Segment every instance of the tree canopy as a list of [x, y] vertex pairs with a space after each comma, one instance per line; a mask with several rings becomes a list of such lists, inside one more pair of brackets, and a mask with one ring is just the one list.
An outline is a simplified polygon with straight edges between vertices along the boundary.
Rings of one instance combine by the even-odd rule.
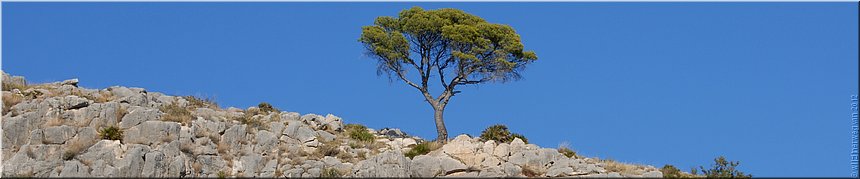
[[[363, 27], [359, 41], [364, 44], [367, 54], [378, 61], [378, 72], [395, 76], [420, 91], [437, 112], [437, 128], [440, 128], [441, 113], [452, 96], [460, 91], [455, 91], [456, 85], [475, 84], [490, 82], [503, 82], [521, 78], [519, 72], [528, 64], [538, 58], [533, 51], [525, 51], [519, 36], [510, 25], [490, 23], [479, 17], [457, 9], [447, 8], [432, 10], [425, 10], [419, 7], [414, 7], [400, 12], [397, 17], [381, 16], [376, 19], [373, 25]], [[435, 76], [443, 90], [436, 98], [429, 93], [428, 84]], [[413, 82], [408, 75], [409, 71], [418, 73], [421, 81]], [[444, 137], [443, 132], [445, 126], [441, 124], [440, 137]]]

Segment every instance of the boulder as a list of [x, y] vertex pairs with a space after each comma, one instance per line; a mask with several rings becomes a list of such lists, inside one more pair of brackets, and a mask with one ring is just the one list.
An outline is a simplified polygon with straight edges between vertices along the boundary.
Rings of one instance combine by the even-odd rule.
[[149, 152], [144, 155], [144, 163], [142, 169], [141, 177], [165, 177], [169, 163], [165, 160], [165, 156], [162, 152], [158, 151], [152, 151], [154, 152]]
[[439, 158], [426, 155], [420, 155], [414, 157], [411, 163], [410, 169], [410, 173], [411, 177], [417, 177], [426, 178], [435, 177], [441, 174], [444, 174], [440, 163], [441, 161]]
[[324, 123], [324, 128], [325, 130], [338, 131], [342, 131], [343, 127], [343, 122], [341, 118], [331, 114], [327, 114], [324, 120], [323, 125]]
[[66, 161], [63, 166], [62, 170], [59, 175], [59, 177], [90, 177], [89, 171], [89, 167], [88, 167], [84, 165], [80, 162], [76, 160], [72, 160], [70, 161]]
[[663, 177], [663, 173], [659, 171], [650, 171], [645, 173], [641, 176], [648, 178], [661, 178]]
[[275, 134], [272, 133], [268, 131], [262, 130], [257, 132], [256, 137], [256, 143], [254, 149], [255, 153], [266, 153], [271, 152], [276, 149], [278, 143], [278, 139]]
[[397, 178], [409, 177], [410, 173], [409, 171], [410, 159], [405, 157], [400, 151], [387, 151], [365, 160], [358, 162], [354, 167], [352, 173], [357, 177], [399, 177]]
[[285, 135], [286, 135], [291, 138], [299, 140], [301, 143], [313, 141], [316, 137], [316, 132], [302, 123], [303, 122], [295, 121], [291, 121], [287, 126], [283, 133]]
[[66, 142], [70, 138], [74, 137], [77, 132], [75, 128], [70, 126], [63, 125], [61, 126], [57, 126], [49, 127], [44, 129], [44, 142], [47, 144], [62, 144]]
[[76, 78], [71, 79], [65, 80], [60, 83], [60, 85], [70, 85], [76, 87], [77, 87], [79, 80]]
[[120, 127], [124, 129], [130, 128], [139, 124], [145, 121], [155, 120], [159, 120], [161, 116], [161, 112], [157, 109], [134, 107], [136, 108], [129, 109], [129, 113], [125, 115], [122, 119], [120, 123]]
[[449, 157], [445, 156], [439, 158], [441, 167], [444, 172], [445, 173], [449, 173], [457, 171], [463, 171], [469, 168], [464, 164], [459, 161]]
[[478, 177], [505, 177], [506, 175], [500, 166], [493, 166], [491, 167], [484, 168], [479, 172]]
[[130, 128], [124, 131], [123, 136], [123, 141], [127, 143], [131, 143], [142, 144], [147, 145], [158, 144], [165, 142], [170, 142], [179, 139], [180, 135], [180, 124], [175, 122], [155, 121], [146, 121], [138, 125]]

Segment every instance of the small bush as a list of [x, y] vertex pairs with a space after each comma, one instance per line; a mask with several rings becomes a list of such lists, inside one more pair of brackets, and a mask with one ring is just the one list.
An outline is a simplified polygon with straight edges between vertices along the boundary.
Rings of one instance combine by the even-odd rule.
[[356, 140], [366, 142], [372, 142], [375, 138], [373, 134], [372, 134], [367, 131], [367, 127], [359, 124], [348, 124], [344, 126], [344, 128], [350, 138]]
[[338, 178], [342, 177], [342, 175], [339, 171], [334, 168], [325, 168], [323, 169], [322, 169], [320, 174], [320, 178]]
[[680, 178], [682, 175], [681, 171], [672, 165], [664, 165], [660, 170], [663, 174], [663, 178]]
[[526, 143], [528, 141], [523, 135], [515, 133], [511, 133], [505, 125], [497, 124], [498, 125], [493, 125], [487, 128], [481, 133], [480, 138], [483, 141], [493, 140], [499, 142], [504, 143], [508, 143], [512, 141], [516, 138], [520, 138], [522, 140]]
[[114, 140], [121, 140], [123, 136], [123, 131], [120, 129], [114, 126], [110, 126], [105, 128], [104, 128], [99, 131], [99, 135], [101, 139]]
[[262, 102], [258, 104], [258, 108], [263, 112], [269, 113], [274, 112], [280, 112], [279, 110], [275, 108], [270, 104], [265, 102]]
[[227, 177], [227, 176], [226, 172], [222, 171], [220, 171], [217, 173], [217, 177], [220, 179], [223, 179]]
[[217, 109], [218, 105], [217, 104], [213, 98], [204, 97], [188, 96], [183, 96], [183, 98], [189, 102], [189, 106], [196, 108], [200, 108], [200, 107], [204, 108]]
[[577, 156], [576, 152], [571, 149], [570, 149], [566, 147], [559, 147], [558, 150], [558, 152], [569, 158], [577, 158]]
[[163, 112], [162, 116], [162, 120], [167, 121], [178, 122], [184, 125], [189, 124], [193, 117], [192, 118], [191, 112], [189, 109], [182, 107], [177, 104], [177, 101], [166, 105], [164, 105], [159, 109]]
[[740, 171], [735, 168], [739, 165], [739, 161], [730, 161], [726, 160], [724, 156], [720, 156], [714, 159], [715, 164], [710, 167], [710, 169], [706, 169], [700, 165], [700, 168], [704, 175], [709, 178], [750, 178], [753, 176]]
[[426, 154], [441, 147], [438, 142], [424, 142], [417, 144], [404, 154], [405, 156], [411, 158], [409, 159], [416, 157], [414, 156], [422, 155]]

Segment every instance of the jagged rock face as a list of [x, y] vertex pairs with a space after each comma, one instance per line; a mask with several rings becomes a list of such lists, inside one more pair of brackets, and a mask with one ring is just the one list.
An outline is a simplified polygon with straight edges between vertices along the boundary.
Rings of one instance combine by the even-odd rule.
[[[609, 171], [601, 160], [586, 158], [568, 158], [555, 150], [524, 143], [520, 138], [508, 143], [500, 143], [459, 135], [440, 148], [427, 154], [409, 158], [403, 155], [417, 144], [425, 141], [397, 129], [368, 130], [376, 138], [371, 142], [361, 142], [349, 138], [344, 129], [343, 119], [334, 115], [301, 114], [294, 112], [261, 112], [253, 107], [246, 110], [235, 108], [222, 109], [195, 105], [193, 99], [166, 95], [137, 88], [115, 86], [99, 90], [80, 88], [78, 79], [73, 79], [24, 89], [2, 90], [4, 98], [14, 95], [25, 99], [4, 110], [2, 118], [2, 176], [41, 177], [214, 177], [227, 176], [250, 177], [524, 177], [661, 177], [662, 173], [652, 166], [638, 166], [634, 171]], [[176, 111], [167, 109], [171, 106], [186, 110], [187, 120], [167, 120]], [[103, 130], [112, 126], [122, 131], [120, 138], [109, 139]], [[23, 77], [10, 76], [3, 73], [4, 82], [27, 84]]]

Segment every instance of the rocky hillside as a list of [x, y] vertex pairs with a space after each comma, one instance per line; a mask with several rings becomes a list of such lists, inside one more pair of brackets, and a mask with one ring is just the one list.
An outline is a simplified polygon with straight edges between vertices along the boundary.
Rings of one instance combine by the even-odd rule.
[[3, 74], [2, 148], [2, 176], [39, 177], [322, 177], [427, 177], [446, 176], [471, 177], [661, 177], [662, 173], [654, 167], [584, 157], [526, 143], [518, 138], [508, 142], [485, 141], [465, 135], [458, 136], [443, 146], [408, 135], [396, 129], [376, 130], [353, 124], [344, 125], [344, 120], [332, 114], [322, 115], [280, 111], [264, 103], [257, 107], [221, 109], [211, 101], [194, 97], [171, 96], [138, 88], [115, 86], [104, 89], [89, 89], [78, 87], [77, 79], [45, 84], [26, 84], [25, 78]]

